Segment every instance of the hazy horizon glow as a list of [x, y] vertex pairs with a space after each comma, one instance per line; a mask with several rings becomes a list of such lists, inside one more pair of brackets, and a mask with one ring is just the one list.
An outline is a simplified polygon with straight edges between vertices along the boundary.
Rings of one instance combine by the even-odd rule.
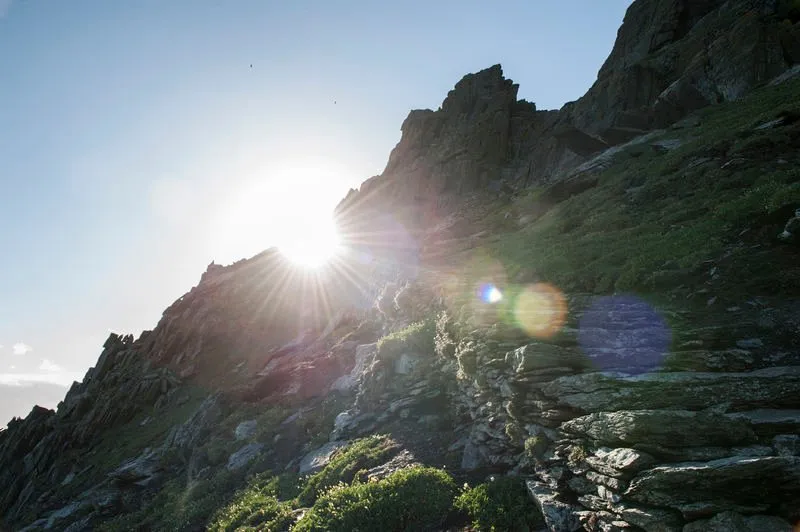
[[[67, 2], [0, 0], [0, 116], [0, 196], [5, 200], [0, 213], [0, 250], [5, 258], [0, 279], [0, 402], [13, 383], [67, 383], [95, 364], [109, 330], [135, 334], [155, 326], [163, 310], [195, 284], [210, 261], [228, 264], [279, 244], [304, 227], [316, 228], [352, 187], [381, 172], [400, 135], [400, 126], [411, 108], [437, 108], [453, 85], [464, 75], [501, 62], [506, 75], [520, 85], [519, 97], [535, 102], [539, 109], [556, 108], [586, 92], [610, 50], [629, 0], [598, 2], [579, 0], [569, 5], [512, 2], [501, 9], [477, 1], [405, 2], [401, 4], [240, 1], [234, 5], [206, 0], [131, 3], [82, 0]], [[0, 427], [9, 413], [0, 409]]]

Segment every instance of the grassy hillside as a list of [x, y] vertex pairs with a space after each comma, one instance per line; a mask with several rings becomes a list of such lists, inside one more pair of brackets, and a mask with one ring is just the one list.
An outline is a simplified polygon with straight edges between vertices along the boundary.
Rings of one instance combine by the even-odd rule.
[[[567, 292], [639, 291], [653, 293], [698, 287], [707, 279], [707, 261], [720, 262], [720, 290], [730, 294], [800, 294], [800, 274], [794, 266], [798, 248], [779, 243], [776, 238], [800, 200], [800, 79], [761, 89], [741, 101], [716, 106], [643, 142], [620, 150], [609, 167], [602, 173], [578, 175], [571, 183], [535, 188], [508, 203], [495, 205], [495, 214], [477, 222], [478, 228], [490, 231], [479, 247], [467, 253], [483, 253], [500, 260], [512, 278], [544, 280]], [[581, 193], [565, 198], [568, 188], [584, 189]], [[777, 119], [782, 121], [769, 127], [759, 127]]]

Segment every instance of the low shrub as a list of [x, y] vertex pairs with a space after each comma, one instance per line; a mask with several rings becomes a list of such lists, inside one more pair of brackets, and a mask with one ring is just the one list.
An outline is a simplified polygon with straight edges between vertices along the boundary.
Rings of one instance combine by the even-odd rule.
[[208, 530], [215, 532], [231, 532], [242, 528], [277, 531], [282, 530], [288, 530], [293, 521], [291, 504], [286, 502], [280, 502], [277, 497], [279, 480], [275, 477], [268, 480], [264, 476], [252, 479], [246, 488], [238, 492], [230, 503], [216, 512], [208, 526]]
[[453, 479], [443, 470], [425, 467], [414, 467], [398, 471], [379, 481], [337, 486], [322, 495], [307, 514], [293, 527], [293, 532], [328, 531], [354, 532], [381, 531], [418, 531], [435, 529], [443, 523], [451, 508], [456, 489]]
[[367, 469], [384, 463], [396, 449], [396, 444], [386, 436], [374, 435], [354, 442], [336, 454], [332, 459], [322, 470], [306, 479], [305, 485], [298, 498], [302, 505], [309, 506], [314, 503], [320, 494], [331, 487], [340, 483], [349, 483], [353, 481], [357, 472], [362, 469]]
[[542, 525], [541, 515], [527, 493], [522, 479], [518, 477], [500, 477], [472, 488], [466, 488], [455, 500], [454, 507], [467, 514], [473, 527], [482, 531], [526, 531]]
[[435, 325], [431, 320], [424, 322], [417, 322], [401, 330], [392, 333], [380, 339], [377, 345], [377, 355], [379, 359], [386, 360], [392, 360], [404, 353], [411, 352], [423, 354], [433, 353], [434, 349]]

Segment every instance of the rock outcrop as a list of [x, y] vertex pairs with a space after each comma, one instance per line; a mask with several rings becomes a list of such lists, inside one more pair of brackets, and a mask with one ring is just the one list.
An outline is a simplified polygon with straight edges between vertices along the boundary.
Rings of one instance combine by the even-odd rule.
[[600, 69], [596, 81], [584, 96], [556, 111], [538, 110], [534, 103], [516, 99], [518, 86], [504, 76], [500, 64], [463, 77], [447, 96], [438, 110], [412, 110], [402, 125], [401, 140], [392, 152], [384, 172], [365, 181], [358, 191], [352, 190], [337, 208], [342, 224], [352, 233], [367, 234], [388, 207], [407, 227], [425, 225], [451, 211], [458, 199], [475, 193], [493, 195], [529, 186], [557, 182], [592, 156], [658, 128], [663, 128], [708, 105], [735, 100], [792, 68], [800, 59], [800, 31], [791, 2], [774, 0], [668, 0], [638, 0], [629, 7], [610, 56]]

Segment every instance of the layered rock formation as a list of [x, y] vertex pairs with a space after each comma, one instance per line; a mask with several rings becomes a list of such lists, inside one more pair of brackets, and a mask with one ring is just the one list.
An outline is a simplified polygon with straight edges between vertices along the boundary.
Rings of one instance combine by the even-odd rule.
[[597, 80], [584, 96], [556, 111], [537, 110], [535, 103], [517, 99], [517, 86], [503, 75], [500, 64], [464, 77], [447, 96], [438, 110], [412, 110], [401, 127], [402, 135], [383, 173], [364, 182], [358, 191], [351, 191], [338, 207], [345, 226], [353, 233], [366, 233], [374, 218], [373, 209], [383, 213], [388, 204], [409, 227], [437, 218], [462, 196], [549, 183], [560, 178], [591, 156], [657, 128], [663, 128], [708, 105], [735, 100], [771, 80], [800, 61], [800, 31], [797, 26], [797, 12], [790, 2], [773, 0], [639, 1], [629, 7], [610, 55], [599, 71]]

